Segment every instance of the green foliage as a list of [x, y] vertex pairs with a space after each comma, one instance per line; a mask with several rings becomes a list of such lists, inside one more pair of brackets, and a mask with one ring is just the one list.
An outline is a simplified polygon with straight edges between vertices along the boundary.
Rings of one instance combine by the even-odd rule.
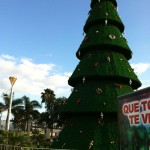
[[51, 143], [48, 141], [44, 141], [40, 143], [40, 148], [41, 146], [45, 148], [47, 147], [50, 147]]
[[14, 126], [22, 129], [23, 131], [24, 129], [26, 130], [27, 130], [28, 126], [26, 129], [25, 128], [26, 125], [30, 120], [37, 119], [39, 118], [40, 114], [38, 110], [35, 109], [40, 108], [41, 108], [41, 106], [39, 102], [35, 100], [32, 100], [32, 102], [29, 98], [29, 97], [24, 96], [21, 98], [17, 100], [19, 100], [23, 102], [23, 105], [18, 107], [15, 107], [17, 108], [12, 111], [12, 112], [14, 116], [13, 123]]
[[72, 75], [69, 79], [68, 83], [74, 88], [70, 96], [66, 102], [62, 104], [61, 109], [61, 114], [66, 116], [65, 122], [65, 126], [60, 134], [58, 139], [56, 139], [52, 145], [52, 148], [64, 149], [95, 150], [116, 150], [120, 149], [118, 125], [117, 120], [117, 97], [131, 92], [141, 86], [141, 83], [134, 72], [130, 65], [128, 61], [132, 56], [132, 52], [129, 47], [127, 41], [123, 35], [124, 30], [124, 26], [118, 14], [117, 8], [117, 4], [116, 0], [91, 0], [91, 9], [89, 12], [89, 16], [85, 24], [84, 29], [85, 36], [76, 54], [77, 57], [80, 61]]
[[0, 140], [1, 144], [6, 144], [16, 146], [31, 146], [31, 144], [30, 137], [26, 135], [22, 132], [18, 131], [5, 131], [1, 130], [0, 133]]
[[41, 133], [38, 129], [33, 129], [35, 130], [32, 130], [30, 138], [31, 138], [32, 143], [37, 143], [35, 144], [39, 143], [41, 145], [40, 143], [43, 141], [44, 141], [45, 137], [45, 135]]
[[[7, 126], [8, 122], [8, 111], [9, 107], [10, 97], [8, 94], [3, 94], [2, 98], [3, 96], [3, 102], [4, 103], [0, 102], [0, 107], [1, 107], [5, 110], [7, 110], [6, 124]], [[15, 100], [13, 100], [12, 103], [11, 111], [13, 114], [13, 110], [14, 111], [22, 106], [19, 105], [22, 105], [23, 102], [21, 101], [23, 100], [17, 99]]]
[[40, 102], [45, 103], [46, 107], [48, 110], [51, 109], [51, 105], [55, 102], [56, 98], [53, 90], [46, 88], [48, 89], [43, 90], [45, 91], [41, 93], [41, 97], [42, 101]]
[[39, 119], [39, 123], [45, 122], [48, 128], [53, 129], [54, 123], [56, 123], [60, 125], [62, 121], [62, 117], [60, 115], [60, 109], [63, 104], [68, 99], [64, 97], [56, 98], [53, 90], [49, 89], [45, 89], [44, 92], [41, 93], [41, 97], [42, 101], [40, 102], [45, 103], [46, 108], [46, 112], [44, 112], [41, 114], [41, 118]]

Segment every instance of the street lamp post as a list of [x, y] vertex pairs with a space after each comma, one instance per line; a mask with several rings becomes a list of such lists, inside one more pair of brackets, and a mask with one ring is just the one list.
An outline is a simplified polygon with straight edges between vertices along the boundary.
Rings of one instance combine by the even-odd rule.
[[10, 124], [10, 118], [12, 105], [13, 91], [13, 87], [15, 83], [15, 81], [18, 79], [15, 77], [9, 77], [9, 78], [11, 85], [10, 98], [9, 106], [8, 113], [8, 118], [6, 126], [6, 130], [9, 130]]
[[0, 110], [0, 130], [2, 130], [2, 118], [1, 120], [2, 114]]

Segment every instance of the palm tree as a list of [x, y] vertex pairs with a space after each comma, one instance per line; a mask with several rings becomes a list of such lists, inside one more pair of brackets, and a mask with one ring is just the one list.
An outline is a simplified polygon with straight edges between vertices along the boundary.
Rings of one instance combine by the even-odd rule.
[[58, 128], [61, 127], [61, 129], [64, 125], [64, 121], [66, 120], [64, 115], [60, 113], [61, 108], [62, 106], [67, 104], [67, 100], [69, 100], [67, 98], [63, 96], [64, 97], [60, 97], [56, 99], [57, 105], [57, 111], [58, 115], [57, 122], [57, 126]]
[[46, 112], [41, 114], [41, 121], [45, 122], [46, 124], [46, 128], [47, 126], [50, 130], [51, 134], [51, 140], [52, 138], [53, 130], [55, 127], [55, 125], [60, 125], [62, 121], [61, 122], [62, 118], [59, 113], [59, 110], [61, 106], [62, 105], [66, 102], [67, 98], [64, 97], [56, 98], [53, 90], [46, 88], [48, 89], [43, 90], [45, 91], [41, 93], [41, 97], [42, 101], [40, 102], [45, 103], [46, 111]]
[[22, 124], [24, 121], [25, 131], [25, 132], [28, 131], [28, 135], [30, 131], [31, 121], [32, 120], [38, 119], [38, 118], [40, 114], [38, 110], [35, 109], [40, 108], [41, 108], [41, 104], [38, 101], [34, 100], [31, 101], [29, 98], [30, 97], [24, 96], [23, 97], [19, 99], [22, 101], [23, 101], [23, 106], [22, 108], [20, 107], [15, 110], [14, 112], [13, 110], [14, 118], [14, 123], [18, 121], [18, 122], [22, 121]]
[[[0, 102], [0, 107], [4, 109], [3, 110], [7, 111], [6, 124], [5, 129], [6, 129], [8, 122], [8, 114], [9, 110], [10, 96], [7, 94], [3, 94], [3, 96], [2, 97], [4, 102]], [[22, 100], [18, 99], [12, 101], [12, 106], [11, 111], [13, 112], [16, 108], [21, 107], [19, 106], [23, 104]]]
[[12, 120], [13, 124], [13, 125], [17, 130], [18, 128], [18, 132], [20, 129], [24, 130], [26, 121], [25, 120], [24, 115], [23, 117], [24, 111], [24, 107], [23, 105], [21, 109], [21, 107], [14, 110], [12, 113], [14, 117]]
[[[40, 102], [45, 103], [46, 112], [42, 114], [43, 119], [45, 120], [46, 126], [46, 131], [48, 131], [50, 131], [47, 129], [50, 129], [51, 134], [51, 138], [52, 140], [53, 126], [55, 122], [56, 117], [57, 119], [56, 114], [56, 104], [55, 106], [56, 102], [56, 98], [53, 90], [46, 88], [48, 89], [44, 89], [44, 92], [41, 93], [41, 97], [42, 101]], [[46, 135], [49, 135], [49, 133], [47, 132]], [[47, 136], [48, 139], [49, 136]]]
[[45, 103], [45, 106], [47, 109], [51, 109], [51, 105], [55, 102], [56, 98], [53, 90], [46, 88], [48, 89], [43, 90], [45, 91], [41, 93], [41, 97], [42, 101], [40, 102]]

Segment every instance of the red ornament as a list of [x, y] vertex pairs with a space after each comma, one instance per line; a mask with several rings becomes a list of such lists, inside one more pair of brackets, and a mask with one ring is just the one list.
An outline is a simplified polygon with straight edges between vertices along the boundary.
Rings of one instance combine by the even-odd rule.
[[84, 41], [87, 41], [88, 39], [88, 37], [86, 37], [85, 36]]
[[81, 100], [79, 99], [81, 98], [77, 99], [76, 103], [79, 104], [80, 104]]
[[124, 85], [116, 83], [114, 84], [118, 87], [117, 88], [121, 89], [123, 86]]

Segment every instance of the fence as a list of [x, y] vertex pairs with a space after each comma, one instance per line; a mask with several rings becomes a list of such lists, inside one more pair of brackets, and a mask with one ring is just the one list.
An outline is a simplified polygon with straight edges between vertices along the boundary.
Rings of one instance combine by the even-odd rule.
[[0, 144], [0, 150], [76, 150], [74, 149], [59, 149], [45, 148], [38, 148], [26, 147], [14, 146], [10, 145]]

